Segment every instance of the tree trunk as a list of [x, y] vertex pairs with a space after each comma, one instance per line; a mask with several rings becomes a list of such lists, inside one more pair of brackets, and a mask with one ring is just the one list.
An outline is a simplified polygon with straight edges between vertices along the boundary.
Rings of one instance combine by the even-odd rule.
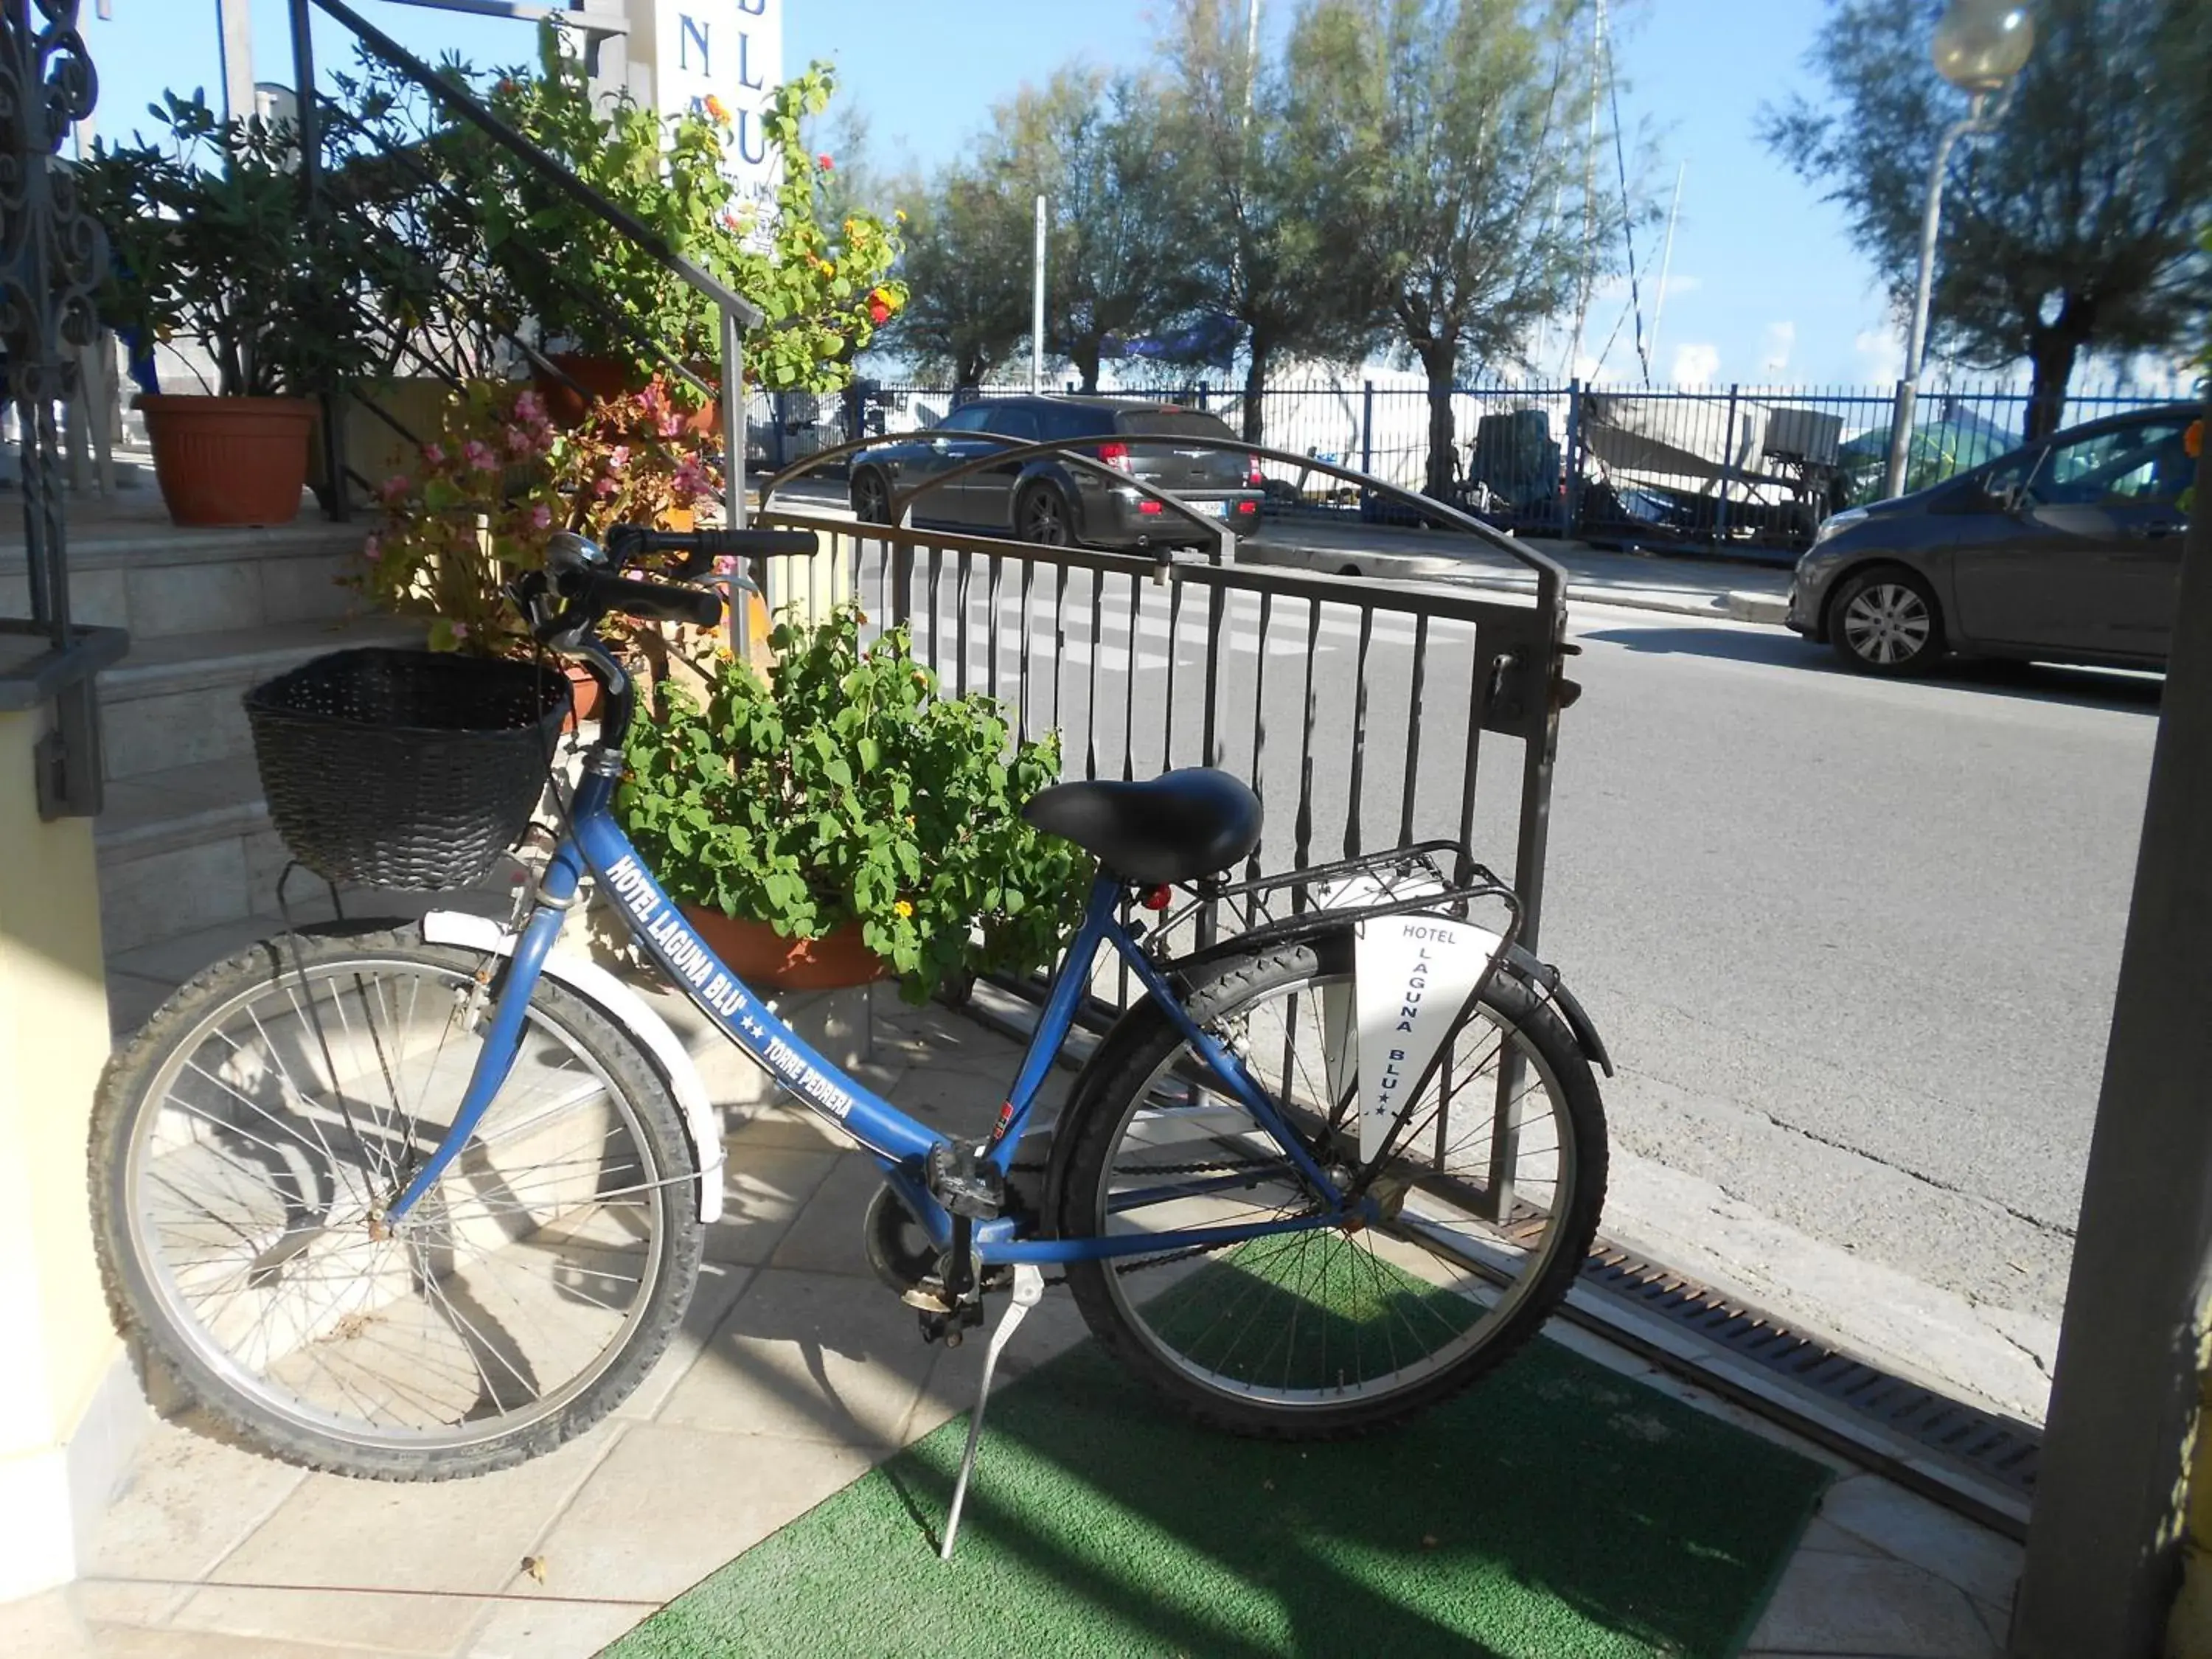
[[1076, 342], [1069, 356], [1080, 377], [1080, 391], [1085, 394], [1095, 394], [1098, 389], [1102, 340], [1089, 338]]
[[1430, 343], [1419, 351], [1428, 377], [1429, 444], [1424, 492], [1438, 500], [1449, 500], [1455, 475], [1455, 428], [1452, 397], [1456, 365], [1456, 341]]
[[2081, 347], [2086, 343], [2087, 331], [2075, 304], [2069, 299], [2057, 324], [2034, 331], [2030, 339], [2031, 392], [2025, 419], [2025, 438], [2031, 441], [2047, 435], [2063, 425], [2069, 382]]
[[1273, 345], [1255, 334], [1250, 344], [1250, 358], [1244, 379], [1243, 398], [1242, 436], [1244, 442], [1257, 445], [1263, 441], [1264, 421], [1264, 396], [1268, 364]]

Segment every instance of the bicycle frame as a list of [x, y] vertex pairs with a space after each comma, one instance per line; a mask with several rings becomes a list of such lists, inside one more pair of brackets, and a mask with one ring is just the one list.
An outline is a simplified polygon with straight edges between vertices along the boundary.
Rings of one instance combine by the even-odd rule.
[[[573, 799], [568, 832], [557, 845], [539, 884], [535, 907], [516, 941], [474, 1071], [452, 1127], [386, 1214], [397, 1219], [418, 1201], [464, 1146], [508, 1075], [520, 1047], [526, 1012], [548, 954], [587, 871], [623, 911], [640, 946], [723, 1033], [793, 1093], [861, 1144], [940, 1249], [951, 1243], [953, 1218], [931, 1194], [923, 1175], [931, 1149], [950, 1137], [917, 1121], [823, 1057], [716, 957], [665, 894], [616, 820], [611, 809], [621, 752], [602, 746], [589, 751]], [[1233, 1099], [1245, 1108], [1323, 1202], [1309, 1216], [1175, 1232], [1046, 1240], [1019, 1236], [1016, 1218], [1006, 1216], [975, 1225], [972, 1247], [980, 1262], [1050, 1264], [1206, 1246], [1343, 1224], [1372, 1206], [1368, 1200], [1348, 1210], [1340, 1194], [1235, 1056], [1192, 1020], [1158, 968], [1119, 920], [1123, 886], [1103, 874], [1092, 884], [1081, 924], [1068, 947], [1012, 1090], [987, 1143], [988, 1159], [1006, 1175], [1103, 947], [1120, 955]]]

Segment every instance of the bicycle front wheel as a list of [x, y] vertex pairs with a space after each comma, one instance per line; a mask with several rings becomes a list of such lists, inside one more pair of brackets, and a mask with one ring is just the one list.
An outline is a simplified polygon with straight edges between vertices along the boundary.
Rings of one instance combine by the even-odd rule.
[[271, 939], [185, 985], [109, 1065], [93, 1119], [91, 1185], [97, 1242], [113, 1314], [143, 1364], [261, 1451], [320, 1469], [384, 1479], [438, 1480], [485, 1472], [549, 1450], [600, 1418], [643, 1378], [679, 1322], [699, 1264], [694, 1164], [665, 1083], [632, 1040], [552, 980], [535, 988], [514, 1069], [464, 1147], [420, 1201], [396, 1220], [384, 1212], [447, 1134], [477, 1056], [490, 1011], [477, 954], [427, 944], [410, 931]]
[[[1321, 1212], [1316, 1195], [1276, 1143], [1226, 1091], [1164, 1016], [1153, 1010], [1065, 1132], [1072, 1138], [1059, 1212], [1061, 1237], [1152, 1237], [1158, 1249], [1070, 1265], [1069, 1284], [1100, 1343], [1195, 1417], [1234, 1431], [1287, 1438], [1344, 1437], [1395, 1424], [1464, 1387], [1520, 1347], [1565, 1296], [1590, 1245], [1603, 1195], [1607, 1154], [1600, 1097], [1587, 1061], [1559, 1018], [1522, 984], [1499, 975], [1462, 1026], [1372, 1187], [1382, 1217], [1356, 1231], [1322, 1225], [1252, 1237], [1224, 1248], [1193, 1248], [1184, 1239], [1202, 1229], [1295, 1223]], [[1237, 1054], [1329, 1177], [1341, 1187], [1359, 1169], [1348, 933], [1232, 962], [1188, 1000], [1193, 1018]]]

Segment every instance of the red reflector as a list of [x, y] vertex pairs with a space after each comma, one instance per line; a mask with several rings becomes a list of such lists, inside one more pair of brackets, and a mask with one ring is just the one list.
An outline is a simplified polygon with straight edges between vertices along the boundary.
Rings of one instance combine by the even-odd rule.
[[1158, 515], [1164, 511], [1162, 503], [1155, 500], [1146, 499], [1139, 501], [1138, 509], [1141, 515]]
[[1240, 514], [1248, 514], [1256, 512], [1257, 503], [1250, 501], [1242, 501], [1237, 503], [1237, 510]]
[[1142, 896], [1139, 902], [1143, 908], [1155, 912], [1163, 911], [1168, 907], [1171, 900], [1172, 890], [1169, 885], [1162, 884], [1151, 889]]

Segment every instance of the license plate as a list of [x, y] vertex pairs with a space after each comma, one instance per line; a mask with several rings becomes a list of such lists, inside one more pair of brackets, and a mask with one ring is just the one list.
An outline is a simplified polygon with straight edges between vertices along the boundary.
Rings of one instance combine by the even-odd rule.
[[1230, 504], [1226, 500], [1216, 500], [1201, 504], [1203, 511], [1211, 516], [1224, 519], [1229, 516]]

